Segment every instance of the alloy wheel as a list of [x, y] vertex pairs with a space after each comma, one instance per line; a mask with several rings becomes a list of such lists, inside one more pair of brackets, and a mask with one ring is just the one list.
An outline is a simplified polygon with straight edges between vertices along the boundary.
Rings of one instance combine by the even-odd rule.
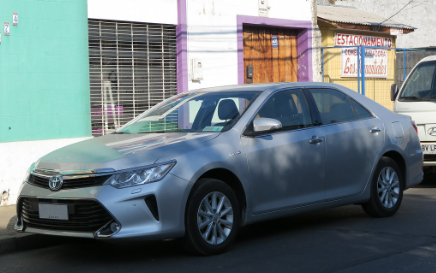
[[397, 202], [399, 197], [400, 191], [400, 183], [398, 175], [392, 167], [386, 167], [381, 170], [378, 178], [377, 185], [377, 191], [379, 199], [382, 205], [387, 208], [392, 208]]
[[205, 197], [203, 199], [200, 204], [197, 215], [197, 222], [198, 228], [203, 239], [208, 243], [212, 245], [216, 245], [220, 244], [226, 240], [232, 230], [233, 224], [233, 209], [229, 200], [223, 193], [216, 191], [210, 193]]

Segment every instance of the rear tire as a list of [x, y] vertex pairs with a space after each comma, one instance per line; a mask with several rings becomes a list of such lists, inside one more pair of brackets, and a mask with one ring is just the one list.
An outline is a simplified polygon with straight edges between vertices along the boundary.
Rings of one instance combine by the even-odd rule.
[[389, 217], [395, 214], [398, 210], [401, 204], [403, 195], [404, 185], [404, 179], [400, 169], [394, 160], [388, 157], [382, 157], [376, 167], [373, 177], [370, 190], [371, 192], [370, 200], [366, 203], [362, 204], [364, 211], [369, 215], [373, 217]]
[[213, 255], [223, 253], [229, 248], [236, 238], [240, 222], [240, 207], [236, 196], [232, 188], [222, 181], [217, 179], [204, 178], [198, 181], [196, 186], [193, 189], [187, 203], [185, 221], [185, 230], [184, 245], [187, 250], [193, 253], [203, 255]]

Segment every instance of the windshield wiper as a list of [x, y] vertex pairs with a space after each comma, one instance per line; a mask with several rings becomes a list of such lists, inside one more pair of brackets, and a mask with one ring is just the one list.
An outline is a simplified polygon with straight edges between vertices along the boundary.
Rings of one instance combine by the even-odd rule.
[[152, 131], [138, 132], [139, 134], [146, 133], [161, 133], [172, 132], [170, 131], [161, 130], [157, 131]]
[[401, 97], [401, 99], [408, 99], [415, 100], [419, 100], [422, 98], [415, 96], [410, 96], [406, 97]]
[[180, 129], [178, 130], [166, 130], [150, 131], [138, 132], [138, 134], [149, 133], [176, 133], [187, 132], [186, 130]]
[[114, 132], [111, 134], [129, 134], [131, 133], [125, 132], [119, 131], [121, 132]]

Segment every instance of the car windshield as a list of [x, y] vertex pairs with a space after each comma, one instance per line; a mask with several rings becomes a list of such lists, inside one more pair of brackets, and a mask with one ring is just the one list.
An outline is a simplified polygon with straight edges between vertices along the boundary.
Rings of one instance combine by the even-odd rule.
[[140, 115], [115, 133], [121, 134], [126, 133], [134, 134], [139, 133], [185, 132], [217, 132], [229, 130], [244, 112], [258, 96], [261, 92], [254, 92], [246, 91], [240, 92], [234, 91], [228, 92], [214, 92], [206, 93], [202, 92], [181, 94], [168, 99]]
[[417, 66], [413, 71], [409, 77], [404, 87], [401, 95], [399, 100], [421, 101], [436, 100], [436, 62], [425, 62]]

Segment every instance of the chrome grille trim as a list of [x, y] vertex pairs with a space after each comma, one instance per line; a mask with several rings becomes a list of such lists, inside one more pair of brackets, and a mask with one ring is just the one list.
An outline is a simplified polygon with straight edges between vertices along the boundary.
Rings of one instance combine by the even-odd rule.
[[[64, 181], [61, 189], [59, 190], [66, 190], [73, 189], [90, 187], [99, 186], [103, 185], [110, 177], [112, 175], [99, 175], [97, 176], [86, 176], [78, 178], [70, 177], [64, 177]], [[29, 178], [28, 183], [35, 186], [47, 189], [49, 189], [49, 179], [50, 177], [38, 175], [32, 173]]]
[[76, 170], [62, 170], [40, 169], [36, 168], [32, 170], [31, 169], [31, 173], [38, 176], [43, 177], [45, 177], [49, 178], [56, 175], [61, 174], [64, 176], [64, 179], [76, 179], [85, 177], [89, 177], [105, 175], [111, 174], [115, 172], [116, 170], [112, 168], [98, 169]]

